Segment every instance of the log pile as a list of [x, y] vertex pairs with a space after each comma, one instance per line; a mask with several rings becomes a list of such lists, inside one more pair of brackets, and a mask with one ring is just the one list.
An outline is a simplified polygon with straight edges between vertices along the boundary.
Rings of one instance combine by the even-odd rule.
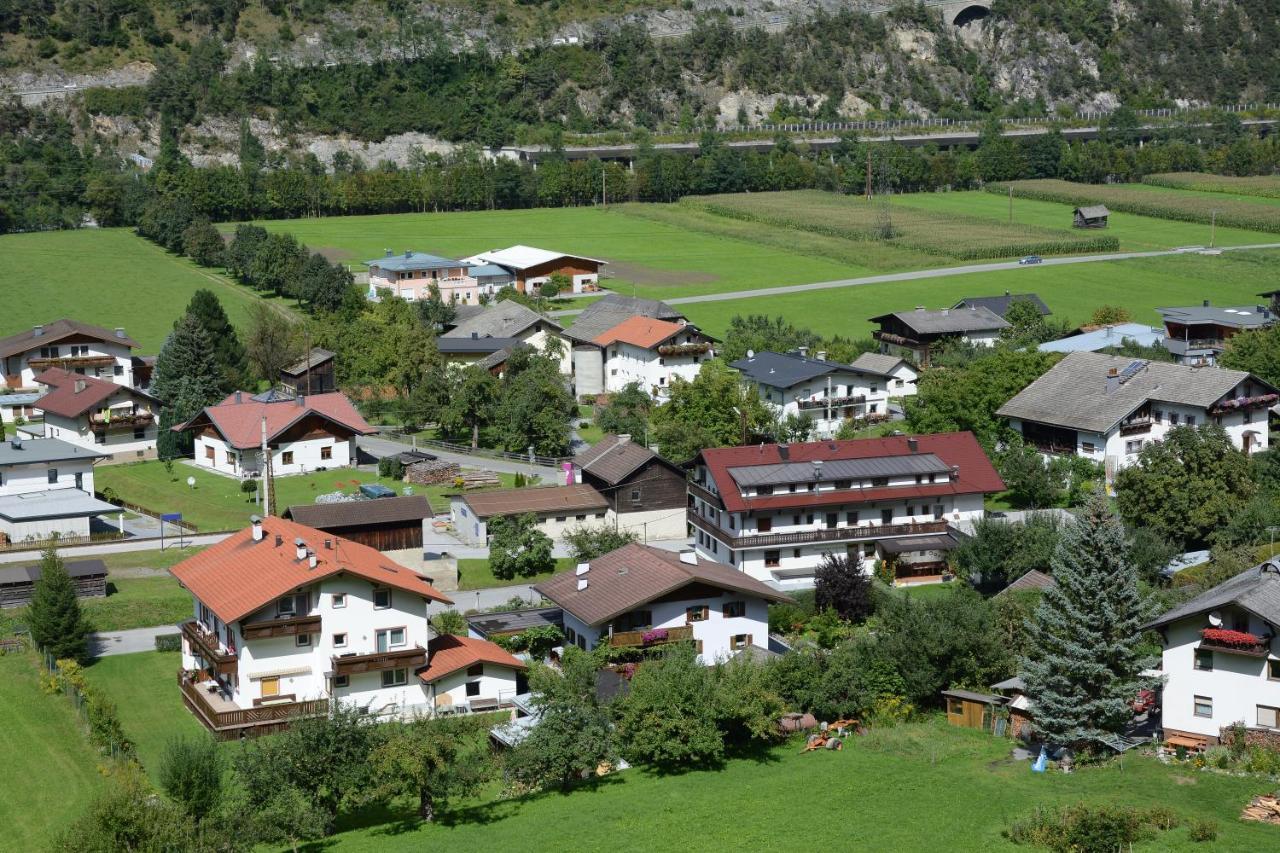
[[461, 473], [458, 478], [462, 480], [462, 489], [469, 490], [500, 487], [502, 484], [497, 474], [489, 471], [469, 470]]
[[452, 484], [458, 477], [460, 473], [460, 466], [456, 463], [439, 460], [424, 460], [405, 467], [404, 482], [419, 485]]
[[1280, 824], [1280, 802], [1275, 795], [1259, 795], [1254, 798], [1242, 813], [1241, 819], [1265, 822], [1275, 824]]

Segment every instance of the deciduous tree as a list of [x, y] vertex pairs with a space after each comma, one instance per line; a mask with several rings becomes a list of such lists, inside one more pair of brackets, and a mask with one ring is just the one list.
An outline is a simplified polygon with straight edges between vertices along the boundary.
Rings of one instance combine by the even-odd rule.
[[715, 708], [709, 698], [715, 694], [711, 669], [698, 662], [694, 650], [686, 644], [673, 647], [661, 658], [646, 662], [637, 668], [628, 695], [622, 700], [616, 717], [618, 734], [624, 746], [624, 754], [630, 761], [650, 764], [663, 770], [674, 771], [719, 764], [724, 758], [724, 739], [717, 725]]
[[815, 604], [818, 609], [833, 609], [841, 618], [851, 621], [862, 621], [874, 611], [874, 598], [871, 578], [856, 565], [852, 565], [846, 556], [838, 554], [826, 554], [815, 571]]
[[206, 734], [190, 738], [174, 738], [167, 743], [160, 770], [160, 782], [165, 792], [198, 824], [217, 807], [222, 794], [222, 786], [225, 761], [217, 743]]
[[386, 723], [379, 733], [379, 741], [370, 754], [370, 766], [384, 795], [412, 795], [418, 798], [418, 817], [424, 821], [433, 821], [437, 809], [453, 798], [468, 796], [476, 791], [493, 776], [493, 763], [488, 745], [487, 726], [483, 720], [460, 717], [445, 717]]
[[495, 577], [506, 580], [522, 577], [529, 577], [551, 571], [555, 565], [550, 537], [537, 528], [537, 519], [532, 513], [518, 516], [497, 516], [490, 519], [487, 526], [490, 537], [490, 568]]
[[669, 459], [682, 460], [691, 458], [700, 450], [707, 447], [736, 446], [755, 435], [770, 434], [774, 424], [774, 412], [755, 393], [742, 385], [737, 374], [717, 359], [703, 363], [697, 376], [691, 382], [677, 376], [671, 381], [669, 402], [654, 410], [654, 437], [662, 454]]
[[621, 530], [611, 526], [602, 525], [598, 526], [578, 526], [566, 533], [564, 539], [570, 550], [571, 557], [578, 562], [587, 562], [600, 556], [637, 541], [637, 536], [632, 530]]

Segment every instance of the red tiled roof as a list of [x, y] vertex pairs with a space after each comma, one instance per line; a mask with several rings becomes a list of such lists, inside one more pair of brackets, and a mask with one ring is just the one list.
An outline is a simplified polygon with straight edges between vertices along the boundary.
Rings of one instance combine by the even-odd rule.
[[428, 647], [428, 665], [417, 674], [424, 683], [430, 683], [450, 674], [478, 663], [486, 663], [525, 670], [526, 664], [513, 656], [496, 644], [489, 641], [451, 635], [440, 635], [430, 640]]
[[216, 406], [206, 407], [201, 414], [174, 429], [181, 431], [208, 423], [212, 425], [227, 442], [237, 449], [247, 449], [260, 446], [262, 441], [261, 433], [263, 416], [267, 419], [268, 441], [273, 440], [304, 416], [316, 414], [358, 434], [370, 434], [376, 431], [359, 413], [344, 394], [337, 392], [305, 396], [298, 399], [267, 402], [256, 400], [246, 393], [236, 391]]
[[[749, 498], [742, 497], [729, 472], [731, 468], [801, 462], [880, 458], [912, 455], [907, 435], [881, 438], [813, 442], [789, 445], [785, 460], [776, 444], [702, 450], [689, 465], [701, 460], [708, 468], [727, 511], [740, 512], [755, 509], [773, 509], [847, 503], [851, 501], [850, 492], [840, 490], [824, 492], [784, 494]], [[884, 499], [930, 497], [945, 494], [992, 493], [1002, 491], [1006, 486], [972, 433], [967, 432], [915, 435], [919, 454], [932, 453], [949, 466], [958, 467], [958, 478], [952, 482], [861, 490], [857, 492], [857, 501]]]
[[[35, 381], [52, 389], [33, 404], [41, 410], [64, 417], [75, 418], [99, 406], [117, 392], [126, 392], [132, 396], [153, 400], [151, 396], [128, 386], [97, 378], [70, 372], [61, 368], [48, 368], [35, 377]], [[77, 385], [81, 381], [83, 385], [77, 392]]]
[[676, 334], [686, 327], [675, 323], [644, 316], [633, 316], [597, 336], [592, 342], [602, 346], [607, 346], [617, 341], [647, 348], [653, 347]]
[[[447, 604], [453, 602], [417, 573], [394, 562], [373, 548], [294, 522], [271, 516], [263, 521], [263, 539], [254, 542], [250, 527], [173, 566], [170, 571], [179, 582], [227, 624], [241, 619], [299, 586], [344, 572], [363, 578], [379, 585], [392, 587]], [[307, 559], [297, 560], [295, 541], [299, 537], [317, 554], [317, 568], [311, 569]], [[332, 549], [324, 549], [323, 541], [332, 541]]]

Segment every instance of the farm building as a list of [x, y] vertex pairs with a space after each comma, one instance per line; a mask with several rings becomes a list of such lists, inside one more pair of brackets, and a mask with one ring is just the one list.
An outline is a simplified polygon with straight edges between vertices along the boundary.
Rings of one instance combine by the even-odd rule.
[[474, 267], [493, 267], [509, 271], [513, 278], [514, 288], [523, 293], [531, 293], [557, 273], [565, 275], [571, 283], [571, 292], [577, 293], [597, 291], [599, 286], [599, 270], [606, 262], [602, 260], [568, 254], [522, 245], [516, 245], [503, 249], [496, 249], [464, 259], [464, 262]]
[[1104, 205], [1093, 205], [1074, 208], [1073, 226], [1077, 228], [1106, 228], [1108, 223], [1109, 211]]
[[[33, 596], [35, 585], [43, 573], [39, 563], [30, 565], [0, 568], [0, 607], [5, 608], [23, 606], [29, 604]], [[74, 583], [77, 597], [105, 597], [108, 571], [103, 560], [83, 560], [64, 563], [64, 567]]]
[[606, 435], [602, 440], [578, 456], [576, 462], [580, 469], [582, 482], [598, 490], [617, 516], [619, 528], [637, 533], [644, 540], [668, 538], [683, 538], [686, 534], [687, 480], [684, 470], [632, 440], [629, 435]]
[[321, 504], [307, 504], [291, 506], [285, 516], [320, 531], [334, 534], [384, 552], [397, 550], [422, 548], [424, 540], [424, 528], [434, 514], [427, 497], [422, 495], [404, 496]]
[[292, 389], [295, 395], [308, 395], [328, 393], [337, 390], [335, 379], [335, 353], [319, 348], [312, 348], [308, 354], [297, 362], [281, 369], [279, 378], [281, 384]]
[[947, 721], [949, 725], [989, 731], [993, 728], [995, 707], [1005, 701], [1004, 697], [958, 689], [941, 691], [945, 700]]
[[451, 496], [451, 515], [458, 537], [467, 544], [481, 546], [488, 543], [488, 523], [493, 517], [535, 515], [537, 529], [556, 540], [575, 527], [601, 524], [608, 521], [609, 503], [596, 489], [584, 484], [548, 487], [506, 489]]

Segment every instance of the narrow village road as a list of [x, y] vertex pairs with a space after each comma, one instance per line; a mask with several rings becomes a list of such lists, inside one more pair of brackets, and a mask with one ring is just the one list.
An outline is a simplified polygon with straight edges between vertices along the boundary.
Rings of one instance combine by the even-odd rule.
[[153, 651], [155, 650], [155, 638], [160, 635], [180, 633], [177, 624], [111, 632], [98, 632], [90, 635], [90, 652], [92, 656], [99, 657]]
[[[911, 271], [829, 281], [672, 298], [663, 300], [668, 305], [678, 305], [724, 301], [884, 283], [949, 277], [984, 272], [1023, 269], [1016, 260]], [[1187, 254], [1187, 250], [1171, 249], [1166, 250], [1045, 258], [1040, 264], [1024, 267], [1030, 269], [1051, 266], [1068, 265]], [[1280, 242], [1224, 247], [1220, 247], [1223, 252], [1271, 249], [1280, 249]], [[567, 309], [549, 313], [553, 317], [567, 317], [579, 314], [586, 309]]]
[[[509, 474], [520, 473], [526, 475], [533, 474], [553, 483], [560, 473], [555, 468], [504, 459], [496, 459], [484, 456], [476, 456], [424, 446], [419, 449], [446, 461], [453, 462], [465, 467]], [[374, 457], [380, 458], [411, 450], [411, 444], [376, 436], [362, 436], [357, 439], [359, 447]]]

